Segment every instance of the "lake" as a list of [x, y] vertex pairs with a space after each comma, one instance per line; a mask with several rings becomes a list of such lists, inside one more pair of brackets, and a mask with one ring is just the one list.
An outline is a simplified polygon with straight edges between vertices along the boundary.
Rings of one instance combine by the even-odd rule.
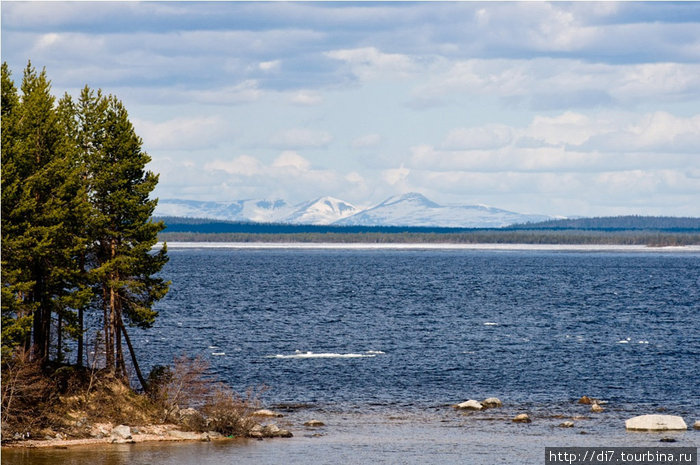
[[[152, 463], [157, 455], [166, 463], [186, 463], [190, 453], [200, 457], [200, 463], [304, 463], [312, 457], [348, 462], [461, 463], [516, 463], [524, 459], [542, 461], [545, 445], [658, 445], [657, 435], [626, 433], [623, 419], [647, 413], [681, 414], [691, 425], [700, 415], [700, 253], [600, 250], [387, 249], [178, 247], [173, 243], [164, 275], [173, 282], [169, 295], [156, 305], [160, 315], [152, 329], [131, 333], [145, 373], [155, 364], [169, 364], [177, 354], [204, 355], [216, 375], [239, 391], [265, 384], [264, 404], [290, 413], [284, 421], [296, 435], [295, 439], [210, 445], [135, 445], [108, 449], [103, 463]], [[505, 407], [467, 415], [453, 411], [450, 404], [493, 396], [503, 400]], [[605, 400], [606, 413], [595, 414], [575, 402], [582, 394]], [[698, 445], [700, 432], [677, 433], [678, 445]], [[509, 418], [525, 411], [535, 419], [531, 425], [515, 425]], [[319, 418], [328, 424], [318, 431], [300, 426], [306, 418]], [[574, 416], [584, 416], [573, 429], [558, 428], [559, 422]], [[67, 463], [82, 463], [73, 452], [65, 456]], [[19, 453], [11, 463], [26, 463]]]

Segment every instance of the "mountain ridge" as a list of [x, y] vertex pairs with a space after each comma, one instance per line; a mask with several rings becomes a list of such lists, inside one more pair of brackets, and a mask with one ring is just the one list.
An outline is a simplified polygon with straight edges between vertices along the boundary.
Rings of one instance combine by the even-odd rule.
[[356, 226], [412, 226], [472, 228], [488, 227], [501, 227], [518, 224], [550, 220], [550, 216], [524, 214], [481, 205], [441, 205], [416, 192], [410, 192], [405, 194], [392, 196], [369, 208], [361, 209], [348, 202], [330, 196], [326, 196], [292, 205], [281, 199], [248, 199], [229, 202], [215, 202], [174, 199], [160, 199], [153, 216], [168, 217], [207, 218], [216, 220], [267, 223]]

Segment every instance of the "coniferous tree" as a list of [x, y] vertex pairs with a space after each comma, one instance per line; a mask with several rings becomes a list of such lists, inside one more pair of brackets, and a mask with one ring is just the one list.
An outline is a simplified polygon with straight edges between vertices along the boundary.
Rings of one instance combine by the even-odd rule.
[[[78, 218], [85, 210], [80, 201], [81, 184], [76, 174], [76, 165], [72, 157], [72, 145], [62, 126], [55, 108], [55, 99], [50, 93], [50, 85], [45, 70], [38, 74], [29, 62], [25, 70], [21, 87], [22, 95], [11, 123], [14, 127], [7, 160], [12, 169], [7, 174], [3, 166], [3, 193], [6, 185], [11, 189], [7, 196], [3, 195], [3, 207], [8, 216], [3, 215], [3, 242], [8, 241], [7, 248], [3, 247], [3, 264], [21, 288], [13, 291], [14, 305], [22, 307], [22, 317], [32, 317], [32, 350], [35, 358], [44, 361], [49, 359], [52, 336], [52, 324], [54, 313], [59, 320], [68, 316], [71, 308], [80, 305], [87, 295], [75, 282], [76, 276], [75, 256], [85, 244], [85, 239], [76, 234], [79, 229]], [[13, 277], [16, 270], [19, 275]]]
[[142, 141], [135, 133], [124, 106], [117, 98], [84, 88], [77, 103], [67, 94], [56, 106], [45, 71], [37, 74], [30, 62], [25, 71], [20, 95], [14, 85], [7, 64], [2, 65], [2, 289], [3, 356], [19, 344], [31, 349], [36, 359], [48, 361], [54, 339], [57, 359], [61, 360], [63, 335], [78, 338], [78, 365], [83, 359], [84, 311], [91, 307], [102, 312], [107, 368], [121, 376], [127, 376], [121, 340], [126, 340], [139, 381], [146, 388], [125, 324], [143, 327], [151, 326], [157, 314], [152, 305], [167, 293], [169, 283], [156, 275], [168, 260], [166, 247], [152, 251], [164, 224], [150, 220], [157, 201], [148, 198], [159, 178], [144, 168], [151, 158], [141, 149]]
[[31, 334], [32, 317], [35, 306], [28, 298], [32, 285], [28, 270], [24, 265], [22, 254], [24, 248], [22, 238], [24, 220], [15, 210], [15, 206], [19, 204], [22, 188], [21, 162], [17, 153], [17, 122], [20, 100], [7, 63], [2, 63], [2, 100], [1, 104], [2, 144], [1, 150], [2, 162], [2, 242], [2, 338], [3, 356], [8, 355], [13, 348], [20, 345], [29, 350]]
[[[119, 375], [126, 376], [122, 343], [122, 337], [126, 340], [139, 381], [145, 386], [124, 322], [141, 327], [151, 327], [158, 313], [152, 309], [154, 302], [162, 298], [167, 292], [169, 285], [164, 279], [153, 276], [167, 263], [167, 251], [164, 245], [159, 252], [152, 252], [152, 248], [157, 242], [157, 235], [164, 227], [163, 223], [150, 221], [156, 201], [148, 198], [157, 183], [159, 177], [144, 168], [151, 158], [141, 149], [142, 142], [135, 132], [122, 103], [113, 96], [103, 98], [98, 94], [91, 105], [84, 106], [100, 109], [96, 118], [99, 129], [91, 142], [93, 149], [87, 160], [92, 212], [90, 224], [94, 240], [95, 277], [101, 286], [107, 365]], [[84, 101], [90, 101], [84, 90]]]

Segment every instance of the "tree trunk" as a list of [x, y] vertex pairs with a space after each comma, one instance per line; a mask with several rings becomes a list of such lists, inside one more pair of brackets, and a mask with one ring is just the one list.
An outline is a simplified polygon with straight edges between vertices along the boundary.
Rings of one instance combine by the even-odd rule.
[[79, 331], [78, 343], [77, 352], [77, 361], [76, 363], [78, 367], [82, 367], [83, 365], [84, 338], [83, 330], [84, 326], [84, 311], [82, 307], [78, 309]]
[[136, 358], [135, 352], [125, 327], [124, 328], [123, 321], [120, 320], [123, 335], [130, 353], [132, 361], [136, 374], [144, 392], [148, 392], [148, 385], [142, 374]]
[[62, 325], [63, 321], [61, 313], [58, 313], [57, 318], [57, 340], [56, 357], [56, 361], [60, 363], [63, 361], [62, 344]]
[[117, 367], [115, 355], [116, 355], [115, 350], [116, 345], [120, 342], [117, 338], [117, 321], [115, 304], [116, 306], [116, 292], [114, 288], [110, 287], [109, 313], [110, 347], [111, 356], [108, 362], [109, 369], [112, 373], [116, 372]]
[[114, 357], [111, 328], [111, 313], [109, 303], [109, 290], [106, 283], [103, 286], [103, 316], [104, 334], [105, 356], [105, 368], [111, 371], [114, 361]]

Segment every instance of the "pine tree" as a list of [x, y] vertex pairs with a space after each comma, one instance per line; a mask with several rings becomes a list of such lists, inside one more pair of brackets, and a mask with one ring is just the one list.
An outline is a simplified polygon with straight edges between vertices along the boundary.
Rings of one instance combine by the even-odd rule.
[[[3, 146], [3, 276], [7, 271], [11, 286], [3, 290], [12, 303], [17, 320], [24, 323], [31, 315], [32, 325], [32, 348], [35, 359], [49, 361], [52, 336], [51, 330], [54, 313], [59, 321], [71, 315], [71, 308], [82, 304], [88, 294], [76, 282], [78, 271], [74, 260], [87, 241], [77, 233], [85, 210], [80, 193], [82, 187], [73, 155], [73, 146], [60, 121], [45, 70], [38, 74], [30, 62], [25, 69], [21, 88], [22, 95], [18, 105], [12, 109], [10, 140], [2, 143], [8, 146], [7, 157]], [[7, 98], [10, 102], [11, 90], [8, 86]], [[7, 86], [3, 75], [3, 87]]]
[[3, 357], [9, 355], [14, 347], [19, 346], [29, 349], [31, 335], [32, 317], [35, 305], [27, 299], [32, 287], [32, 283], [28, 271], [24, 265], [22, 253], [24, 249], [22, 238], [24, 219], [14, 211], [14, 206], [18, 204], [22, 193], [21, 160], [19, 160], [16, 147], [18, 119], [20, 100], [7, 63], [2, 63], [2, 100], [1, 104], [2, 144], [1, 150], [2, 162], [2, 243], [2, 339]]
[[94, 241], [95, 275], [101, 286], [101, 298], [103, 311], [107, 366], [121, 376], [126, 375], [121, 339], [126, 339], [136, 372], [144, 388], [146, 383], [141, 374], [124, 322], [141, 327], [151, 327], [158, 313], [151, 306], [168, 292], [169, 283], [154, 275], [167, 263], [167, 250], [165, 246], [155, 253], [151, 250], [157, 242], [157, 235], [164, 227], [162, 222], [153, 222], [150, 218], [157, 202], [148, 198], [157, 183], [159, 177], [144, 168], [151, 158], [141, 149], [142, 141], [135, 133], [123, 104], [114, 96], [89, 98], [89, 91], [83, 91], [84, 108], [98, 108], [104, 111], [94, 121], [99, 127], [93, 136], [87, 135], [93, 151], [87, 158], [90, 200], [93, 209], [90, 222]]

